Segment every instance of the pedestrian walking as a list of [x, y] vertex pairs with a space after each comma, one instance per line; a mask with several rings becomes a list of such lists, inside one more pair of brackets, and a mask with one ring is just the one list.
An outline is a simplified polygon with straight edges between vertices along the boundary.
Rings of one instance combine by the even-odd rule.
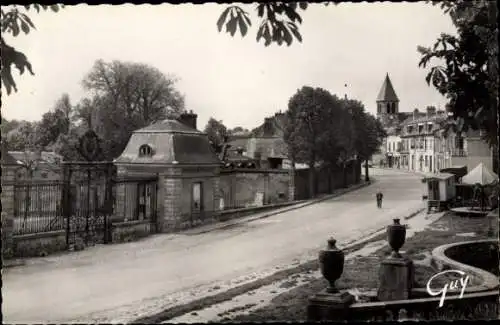
[[380, 191], [376, 193], [377, 207], [380, 208], [382, 207], [382, 203], [383, 195]]

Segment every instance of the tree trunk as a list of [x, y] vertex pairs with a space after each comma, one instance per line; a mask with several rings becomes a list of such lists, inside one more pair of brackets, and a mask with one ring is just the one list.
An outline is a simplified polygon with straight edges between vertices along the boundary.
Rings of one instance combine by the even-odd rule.
[[310, 162], [309, 167], [309, 194], [310, 198], [314, 198], [315, 194], [315, 173], [314, 162]]
[[328, 192], [331, 194], [333, 192], [332, 183], [332, 169], [331, 164], [328, 168]]
[[347, 180], [346, 167], [346, 163], [344, 162], [342, 163], [343, 177], [343, 187], [346, 188], [347, 186]]
[[365, 180], [367, 183], [370, 179], [369, 178], [369, 173], [368, 160], [366, 160], [365, 163]]

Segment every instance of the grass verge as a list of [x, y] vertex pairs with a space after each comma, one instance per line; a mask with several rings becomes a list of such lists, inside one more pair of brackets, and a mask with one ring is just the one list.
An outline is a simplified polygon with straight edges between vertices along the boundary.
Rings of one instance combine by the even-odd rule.
[[[461, 217], [451, 214], [447, 214], [422, 231], [414, 234], [405, 244], [402, 249], [410, 257], [415, 261], [415, 287], [425, 287], [428, 279], [437, 272], [429, 265], [418, 262], [424, 260], [435, 247], [454, 242], [494, 238], [498, 238], [498, 223], [495, 227], [495, 233], [492, 238], [487, 236], [488, 224], [487, 218], [473, 218]], [[289, 321], [307, 321], [307, 312], [308, 298], [314, 294], [326, 288], [328, 283], [323, 279], [317, 279], [279, 295], [272, 299], [270, 304], [249, 314], [238, 315], [232, 318], [226, 317], [221, 321], [242, 322]], [[337, 282], [338, 287], [344, 289], [351, 288], [376, 289], [378, 285], [378, 270], [381, 259], [385, 258], [392, 251], [387, 245], [369, 256], [353, 258], [345, 263], [343, 275]], [[442, 285], [449, 280], [443, 277], [440, 283], [436, 281], [436, 286]], [[372, 241], [385, 239], [385, 235], [382, 235]], [[469, 236], [460, 236], [465, 233]]]
[[[251, 282], [228, 290], [215, 295], [203, 298], [181, 305], [172, 307], [154, 315], [143, 317], [135, 320], [130, 324], [152, 324], [162, 322], [192, 312], [206, 308], [210, 306], [224, 302], [232, 299], [247, 292], [255, 290], [263, 286], [269, 285], [287, 278], [297, 273], [309, 273], [319, 269], [319, 265], [317, 260], [313, 260], [299, 265], [293, 268], [279, 271], [268, 277]], [[373, 242], [385, 239], [385, 233], [374, 237], [368, 240], [351, 246], [343, 251], [347, 254], [359, 250], [367, 244]]]

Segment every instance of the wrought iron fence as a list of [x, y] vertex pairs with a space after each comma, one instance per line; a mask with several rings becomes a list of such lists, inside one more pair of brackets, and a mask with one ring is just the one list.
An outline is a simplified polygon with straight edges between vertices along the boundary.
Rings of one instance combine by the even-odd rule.
[[19, 235], [53, 231], [65, 229], [65, 220], [63, 216], [61, 203], [62, 191], [62, 182], [48, 182], [16, 183], [14, 186], [14, 220], [13, 235]]

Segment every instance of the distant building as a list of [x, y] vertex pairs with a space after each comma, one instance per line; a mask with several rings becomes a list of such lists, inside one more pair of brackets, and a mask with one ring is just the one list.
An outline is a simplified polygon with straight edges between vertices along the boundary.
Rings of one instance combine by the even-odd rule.
[[232, 135], [229, 139], [229, 145], [231, 146], [228, 151], [228, 159], [238, 159], [238, 154], [246, 157], [248, 161], [254, 161], [262, 168], [282, 169], [284, 160], [288, 159], [288, 149], [284, 140], [285, 114], [280, 111], [271, 117], [266, 117], [263, 124], [253, 130], [250, 135]]
[[415, 109], [412, 116], [402, 123], [400, 130], [400, 134], [402, 145], [401, 159], [403, 168], [411, 171], [428, 172], [436, 173], [444, 166], [443, 156], [439, 155], [436, 149], [436, 131], [441, 128], [441, 124], [446, 118], [444, 111], [436, 111], [436, 107], [427, 107], [425, 115], [420, 114], [419, 109]]
[[493, 161], [494, 153], [485, 141], [481, 139], [480, 131], [470, 131], [462, 135], [451, 132], [445, 136], [443, 125], [447, 118], [446, 113], [431, 106], [427, 107], [425, 111], [420, 111], [416, 108], [411, 112], [399, 112], [399, 99], [387, 73], [376, 100], [377, 110], [377, 117], [384, 127], [387, 133], [387, 137], [383, 139], [379, 154], [373, 155], [372, 160], [375, 164], [381, 164], [387, 167], [404, 169], [414, 171], [435, 173], [444, 168], [466, 166], [469, 171], [481, 163], [493, 170]]
[[19, 167], [16, 170], [16, 180], [29, 180], [30, 178], [28, 167], [31, 169], [31, 180], [60, 180], [62, 176], [62, 171], [61, 164], [63, 161], [63, 157], [55, 152], [43, 151], [8, 151], [9, 155], [14, 159]]

